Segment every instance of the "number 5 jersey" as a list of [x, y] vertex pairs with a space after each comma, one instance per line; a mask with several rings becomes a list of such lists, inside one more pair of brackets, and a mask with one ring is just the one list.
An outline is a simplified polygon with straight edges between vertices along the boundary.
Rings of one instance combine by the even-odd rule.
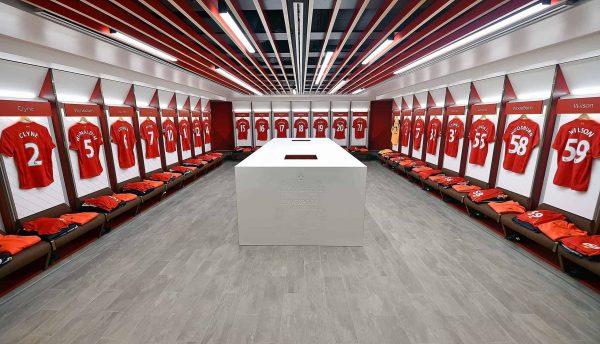
[[80, 178], [83, 179], [92, 178], [100, 175], [103, 170], [99, 156], [100, 148], [103, 143], [101, 132], [97, 126], [88, 122], [84, 123], [78, 122], [70, 127], [68, 131], [69, 149], [73, 150], [77, 152]]
[[55, 146], [49, 133], [47, 128], [34, 122], [18, 122], [3, 130], [0, 139], [0, 153], [14, 158], [18, 173], [19, 181], [19, 185], [21, 189], [29, 189], [39, 187], [44, 187], [50, 185], [53, 181], [52, 151]]
[[557, 152], [557, 168], [553, 183], [560, 186], [568, 187], [574, 190], [581, 191], [587, 191], [590, 182], [593, 160], [600, 157], [600, 123], [594, 120], [576, 119], [567, 123], [560, 127], [552, 146]]

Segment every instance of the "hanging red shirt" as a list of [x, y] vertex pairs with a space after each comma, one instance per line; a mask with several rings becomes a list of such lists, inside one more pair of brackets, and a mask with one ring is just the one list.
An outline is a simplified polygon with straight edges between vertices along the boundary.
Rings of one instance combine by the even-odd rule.
[[427, 148], [426, 152], [429, 154], [434, 155], [437, 153], [437, 141], [441, 131], [442, 123], [437, 117], [433, 117], [428, 123], [427, 134], [428, 135]]
[[268, 139], [268, 135], [269, 121], [264, 118], [260, 118], [256, 120], [255, 124], [255, 128], [257, 132], [257, 140], [260, 141], [267, 141]]
[[405, 117], [403, 121], [402, 122], [401, 128], [402, 134], [402, 141], [401, 143], [403, 147], [408, 147], [409, 143], [410, 134], [411, 126], [411, 121], [410, 117]]
[[577, 191], [587, 191], [591, 177], [593, 160], [600, 157], [600, 123], [594, 120], [576, 119], [567, 123], [560, 127], [552, 146], [557, 152], [557, 170], [554, 177], [553, 182], [556, 185], [567, 187]]
[[241, 118], [236, 121], [236, 127], [238, 135], [238, 140], [247, 140], [248, 136], [248, 128], [250, 128], [250, 124], [248, 120], [244, 118]]
[[175, 152], [177, 148], [176, 145], [178, 134], [177, 128], [172, 120], [167, 118], [162, 124], [163, 128], [163, 132], [165, 140], [164, 143], [166, 152], [170, 153]]
[[92, 178], [100, 175], [103, 170], [99, 156], [100, 148], [103, 143], [102, 136], [99, 128], [94, 124], [87, 122], [83, 123], [79, 122], [70, 127], [68, 131], [69, 149], [76, 151], [78, 158], [79, 173], [81, 179]]
[[449, 121], [447, 131], [446, 129], [446, 134], [445, 149], [444, 147], [445, 154], [451, 157], [456, 157], [458, 153], [458, 149], [460, 140], [464, 134], [464, 125], [461, 119], [455, 116], [453, 119]]
[[517, 119], [508, 125], [503, 136], [503, 140], [505, 143], [505, 152], [503, 164], [504, 169], [517, 173], [524, 173], [526, 169], [530, 156], [533, 150], [539, 143], [539, 125], [531, 119]]
[[201, 148], [203, 144], [202, 135], [202, 122], [197, 118], [192, 121], [192, 129], [193, 133], [194, 145], [197, 148]]
[[365, 132], [368, 126], [368, 123], [366, 119], [362, 117], [359, 117], [355, 119], [354, 118], [352, 126], [355, 130], [354, 131], [354, 135], [355, 139], [361, 139], [365, 138]]
[[333, 127], [335, 131], [334, 138], [337, 139], [342, 140], [346, 138], [345, 134], [347, 126], [347, 120], [344, 118], [338, 118], [333, 121]]
[[133, 127], [129, 122], [122, 120], [116, 120], [111, 126], [110, 133], [112, 142], [117, 144], [118, 152], [118, 157], [119, 167], [124, 169], [135, 166], [135, 158], [134, 149], [136, 140]]
[[205, 144], [210, 144], [211, 142], [211, 123], [209, 118], [205, 118], [207, 119], [204, 119], [204, 133], [205, 135], [204, 140]]
[[299, 118], [295, 120], [294, 125], [294, 129], [296, 130], [296, 134], [295, 137], [298, 138], [306, 138], [307, 136], [308, 122], [305, 118]]
[[159, 157], [160, 155], [159, 151], [158, 138], [159, 133], [157, 124], [151, 119], [147, 118], [140, 125], [140, 135], [142, 139], [146, 141], [146, 146], [145, 156], [147, 159], [151, 159]]
[[274, 123], [276, 131], [276, 137], [279, 138], [287, 138], [287, 131], [289, 127], [289, 123], [287, 119], [282, 118], [278, 118]]
[[313, 129], [315, 129], [315, 138], [325, 138], [326, 136], [326, 130], [328, 127], [328, 123], [326, 119], [322, 118], [318, 118], [314, 121], [313, 125]]
[[479, 119], [472, 123], [469, 135], [469, 139], [471, 142], [471, 150], [469, 156], [469, 163], [482, 166], [485, 165], [489, 143], [493, 143], [495, 140], [495, 126], [493, 122], [488, 119]]
[[421, 147], [423, 133], [425, 129], [424, 121], [420, 116], [416, 118], [413, 130], [413, 149], [419, 150]]
[[190, 125], [188, 120], [184, 118], [179, 120], [179, 131], [181, 134], [181, 140], [182, 150], [184, 151], [191, 150], [191, 142]]
[[28, 189], [47, 186], [53, 182], [52, 151], [55, 147], [48, 129], [42, 125], [34, 122], [23, 122], [19, 121], [3, 130], [0, 139], [0, 153], [14, 158], [18, 173], [19, 179], [19, 187], [22, 189]]

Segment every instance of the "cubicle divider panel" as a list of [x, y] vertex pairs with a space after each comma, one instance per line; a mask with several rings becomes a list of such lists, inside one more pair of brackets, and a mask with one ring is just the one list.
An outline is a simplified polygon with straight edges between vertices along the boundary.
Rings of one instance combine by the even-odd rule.
[[466, 120], [466, 106], [448, 106], [444, 114], [447, 118], [447, 125], [443, 136], [444, 144], [443, 161], [443, 167], [458, 174], [460, 171], [462, 159], [463, 145], [466, 144], [466, 138], [467, 134], [465, 130]]
[[202, 112], [193, 110], [192, 109], [191, 114], [192, 119], [191, 124], [192, 134], [194, 145], [193, 144], [194, 155], [197, 156], [202, 155], [204, 151], [203, 133]]
[[[139, 139], [135, 134], [134, 126], [137, 124], [134, 120], [135, 113], [133, 108], [128, 106], [109, 106], [107, 111], [108, 119], [108, 124], [110, 132], [112, 154], [114, 162], [115, 173], [117, 184], [140, 176], [140, 171], [137, 153], [137, 146], [139, 143]], [[119, 133], [124, 131], [124, 134]]]
[[591, 220], [598, 220], [600, 187], [600, 159], [596, 159], [600, 154], [600, 97], [580, 98], [573, 98], [567, 97], [558, 101], [556, 122], [552, 140], [552, 148], [550, 152], [540, 202], [564, 210]]
[[401, 127], [401, 109], [399, 104], [401, 103], [401, 98], [395, 98], [392, 102], [392, 121], [390, 130], [391, 132], [391, 149], [394, 151], [399, 151], [400, 147]]
[[212, 126], [211, 109], [209, 100], [202, 97], [200, 101], [202, 108], [202, 118], [204, 145], [204, 153], [212, 151], [212, 142], [211, 138], [212, 130]]
[[[162, 140], [161, 135], [162, 131], [157, 108], [144, 107], [142, 108], [138, 108], [138, 113], [140, 124], [141, 141], [144, 170], [144, 173], [147, 174], [153, 171], [160, 169], [162, 165], [161, 160], [164, 154], [161, 148], [162, 146]], [[157, 148], [148, 149], [153, 146]]]
[[[57, 141], [52, 119], [52, 113], [51, 104], [47, 101], [40, 101], [0, 100], [0, 125], [3, 174], [5, 178], [2, 183], [6, 189], [14, 219], [17, 220], [63, 204], [68, 205], [69, 201], [65, 181], [62, 177], [61, 168], [61, 163], [58, 151], [63, 143]], [[13, 144], [15, 135], [45, 135], [39, 142], [25, 143], [26, 153], [30, 155], [25, 160], [17, 162]], [[36, 168], [36, 174], [40, 173], [46, 177], [34, 182], [28, 177], [28, 168]], [[36, 131], [27, 128], [33, 125]]]
[[485, 183], [489, 183], [490, 171], [494, 157], [493, 154], [495, 145], [499, 136], [497, 131], [499, 110], [499, 106], [496, 102], [492, 104], [476, 104], [471, 107], [471, 113], [472, 119], [469, 133], [467, 133], [466, 141], [469, 145], [468, 153], [465, 157], [467, 160], [465, 175], [476, 179]]

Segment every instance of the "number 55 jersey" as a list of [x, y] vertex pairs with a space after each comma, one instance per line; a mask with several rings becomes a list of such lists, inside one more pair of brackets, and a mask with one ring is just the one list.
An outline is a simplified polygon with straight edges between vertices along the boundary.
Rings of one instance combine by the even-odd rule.
[[503, 136], [503, 140], [505, 143], [505, 152], [503, 164], [504, 169], [517, 173], [524, 173], [526, 169], [530, 156], [533, 150], [539, 143], [539, 125], [534, 121], [530, 119], [517, 119], [509, 124]]
[[18, 122], [13, 125], [3, 130], [0, 139], [0, 153], [10, 157], [14, 157], [16, 166], [18, 171], [19, 185], [21, 189], [29, 189], [39, 187], [44, 187], [50, 185], [53, 181], [52, 151], [55, 146], [49, 133], [47, 128], [34, 122]]
[[487, 156], [489, 143], [493, 143], [495, 140], [495, 126], [493, 122], [487, 119], [479, 119], [472, 123], [469, 135], [469, 139], [471, 142], [471, 150], [469, 156], [469, 163], [484, 166]]
[[552, 146], [557, 152], [557, 168], [553, 183], [560, 186], [568, 187], [577, 191], [587, 191], [590, 182], [593, 160], [600, 157], [600, 123], [594, 120], [576, 119], [567, 123], [560, 127]]

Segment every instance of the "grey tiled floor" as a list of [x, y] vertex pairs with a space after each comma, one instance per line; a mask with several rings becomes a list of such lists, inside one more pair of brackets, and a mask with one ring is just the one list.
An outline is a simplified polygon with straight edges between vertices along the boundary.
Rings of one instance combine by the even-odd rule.
[[600, 343], [600, 297], [596, 294], [490, 233], [479, 224], [374, 162], [368, 164], [366, 244], [363, 248], [306, 247], [241, 247], [237, 246], [235, 195], [233, 163], [228, 163], [63, 262], [0, 302], [0, 343], [384, 343]]

